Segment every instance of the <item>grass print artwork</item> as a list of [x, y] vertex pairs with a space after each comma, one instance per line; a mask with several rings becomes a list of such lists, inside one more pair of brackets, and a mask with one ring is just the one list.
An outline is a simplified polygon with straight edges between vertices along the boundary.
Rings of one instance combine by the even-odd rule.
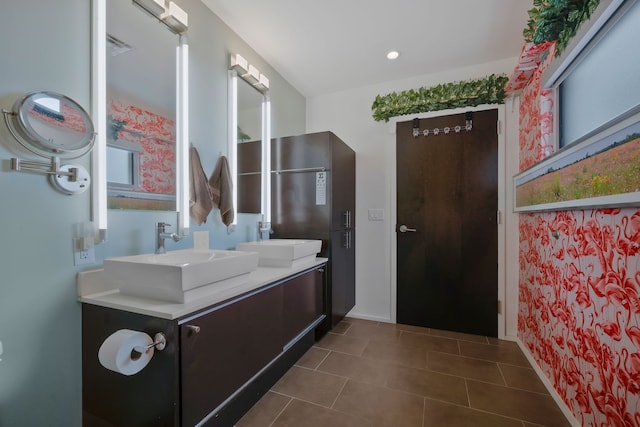
[[612, 135], [560, 159], [546, 168], [541, 168], [526, 179], [516, 179], [516, 209], [540, 205], [545, 205], [638, 192], [640, 191], [640, 123], [636, 123]]

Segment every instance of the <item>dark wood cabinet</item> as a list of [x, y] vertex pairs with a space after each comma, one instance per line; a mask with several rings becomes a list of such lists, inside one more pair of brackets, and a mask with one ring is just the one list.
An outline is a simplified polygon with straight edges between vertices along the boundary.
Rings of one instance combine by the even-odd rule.
[[327, 273], [327, 295], [325, 309], [326, 319], [318, 328], [320, 334], [330, 331], [355, 305], [355, 255], [356, 233], [355, 187], [356, 171], [356, 153], [334, 133], [327, 131], [273, 139], [271, 147], [272, 185], [271, 215], [272, 238], [322, 239], [321, 257], [329, 258]]
[[243, 299], [218, 309], [214, 309], [188, 321], [180, 326], [181, 358], [181, 369], [182, 425], [187, 426], [194, 425], [214, 410], [246, 382], [257, 373], [282, 351], [283, 309], [283, 288], [287, 283], [275, 286], [258, 293], [251, 297]]
[[[271, 284], [180, 318], [169, 320], [85, 303], [82, 307], [83, 367], [83, 426], [192, 426], [202, 422], [206, 426], [232, 426], [313, 343], [314, 328], [323, 318], [324, 264], [320, 264]], [[119, 329], [140, 330], [152, 336], [161, 331], [167, 338], [167, 347], [162, 351], [156, 351], [148, 365], [136, 375], [125, 376], [108, 370], [100, 365], [97, 356], [99, 347], [106, 338]]]
[[237, 213], [260, 213], [261, 209], [261, 189], [262, 145], [261, 141], [251, 141], [237, 144], [238, 171], [237, 172], [236, 183], [238, 190]]
[[288, 281], [282, 285], [284, 307], [283, 305], [283, 334], [284, 340], [283, 345], [287, 346], [323, 313], [323, 282], [324, 269], [319, 269], [312, 273], [299, 276]]

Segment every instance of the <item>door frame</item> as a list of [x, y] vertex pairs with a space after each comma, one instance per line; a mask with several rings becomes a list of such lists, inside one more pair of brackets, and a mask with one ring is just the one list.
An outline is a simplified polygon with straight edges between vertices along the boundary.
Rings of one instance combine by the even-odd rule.
[[[471, 111], [497, 110], [498, 121], [497, 125], [498, 137], [498, 209], [500, 218], [497, 225], [498, 239], [498, 296], [500, 309], [496, 319], [498, 323], [498, 338], [502, 339], [506, 338], [506, 253], [505, 249], [506, 241], [506, 137], [505, 124], [506, 114], [505, 105], [490, 104], [475, 107], [452, 109], [391, 118], [388, 124], [390, 133], [396, 135], [396, 123], [410, 121], [416, 118], [423, 119], [459, 114]], [[394, 138], [394, 144], [389, 150], [388, 157], [389, 161], [391, 185], [390, 204], [390, 213], [391, 271], [390, 307], [391, 319], [393, 323], [397, 323], [397, 234], [396, 230], [397, 218], [397, 186], [396, 150], [397, 138]]]

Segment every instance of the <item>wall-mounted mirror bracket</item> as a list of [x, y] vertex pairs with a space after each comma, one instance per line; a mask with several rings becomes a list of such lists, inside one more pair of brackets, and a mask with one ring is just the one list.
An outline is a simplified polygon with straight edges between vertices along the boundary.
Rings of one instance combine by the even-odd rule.
[[82, 193], [89, 188], [91, 177], [84, 167], [77, 165], [60, 165], [60, 158], [77, 158], [90, 152], [93, 147], [96, 137], [91, 119], [84, 109], [70, 98], [53, 92], [32, 92], [15, 102], [14, 111], [3, 110], [4, 121], [13, 138], [26, 150], [41, 157], [50, 158], [50, 162], [37, 161], [15, 158], [11, 158], [11, 170], [49, 175], [52, 187], [65, 194], [70, 195]]
[[68, 171], [61, 170], [59, 158], [53, 156], [50, 163], [20, 159], [18, 158], [11, 158], [11, 169], [15, 171], [20, 171], [52, 175], [68, 176], [70, 181], [78, 181], [78, 167], [74, 166], [71, 166]]

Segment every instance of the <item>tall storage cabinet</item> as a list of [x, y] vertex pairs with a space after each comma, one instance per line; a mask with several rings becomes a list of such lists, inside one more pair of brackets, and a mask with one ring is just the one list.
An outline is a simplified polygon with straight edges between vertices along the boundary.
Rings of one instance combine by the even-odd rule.
[[355, 152], [331, 131], [272, 139], [271, 149], [272, 157], [272, 238], [302, 238], [323, 240], [320, 256], [329, 258], [324, 310], [326, 317], [319, 330], [325, 332], [330, 330], [355, 306], [355, 250], [356, 238], [355, 215]]

